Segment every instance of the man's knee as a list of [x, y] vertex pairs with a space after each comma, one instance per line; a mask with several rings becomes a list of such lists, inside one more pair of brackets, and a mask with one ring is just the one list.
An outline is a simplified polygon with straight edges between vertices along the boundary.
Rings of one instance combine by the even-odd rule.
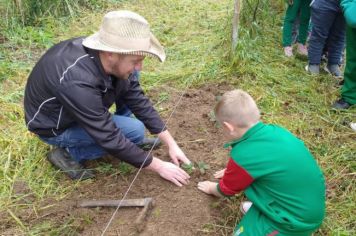
[[144, 124], [140, 121], [136, 119], [134, 119], [135, 121], [133, 123], [133, 130], [131, 141], [137, 144], [143, 143], [141, 142], [143, 141], [145, 134], [145, 128]]
[[136, 144], [140, 144], [143, 140], [144, 139], [145, 127], [143, 123], [139, 120], [134, 118], [122, 116], [116, 116], [115, 114], [113, 118], [116, 125], [122, 132], [124, 136], [132, 142]]

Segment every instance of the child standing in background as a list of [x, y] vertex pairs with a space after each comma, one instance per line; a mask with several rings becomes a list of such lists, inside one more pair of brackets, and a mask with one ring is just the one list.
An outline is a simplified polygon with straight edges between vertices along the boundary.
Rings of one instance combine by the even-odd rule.
[[342, 74], [340, 70], [339, 65], [345, 45], [345, 21], [341, 9], [339, 0], [313, 0], [311, 7], [311, 14], [312, 32], [309, 40], [308, 55], [308, 64], [305, 69], [311, 74], [316, 75], [320, 74], [320, 68], [321, 60], [324, 48], [327, 50], [327, 65], [323, 69], [337, 78], [342, 78]]
[[229, 141], [225, 146], [232, 148], [226, 169], [215, 173], [215, 178], [221, 178], [219, 183], [207, 181], [198, 183], [198, 189], [208, 194], [219, 196], [232, 196], [243, 190], [245, 195], [252, 202], [243, 204], [241, 208], [247, 212], [235, 229], [234, 236], [296, 235], [301, 236], [311, 235], [321, 224], [324, 217], [325, 207], [325, 183], [323, 175], [315, 160], [302, 141], [286, 130], [278, 126], [265, 124], [260, 121], [260, 112], [251, 96], [242, 90], [234, 90], [224, 94], [222, 98], [215, 107], [216, 120], [222, 125], [224, 134]]
[[[341, 92], [341, 98], [333, 104], [333, 107], [337, 109], [347, 109], [351, 106], [356, 104], [356, 0], [341, 0], [340, 4], [343, 11], [343, 14], [347, 24], [346, 37], [346, 63], [344, 75], [344, 83]], [[350, 125], [352, 129], [356, 128], [356, 123]]]
[[310, 7], [309, 7], [311, 0], [287, 0], [288, 6], [285, 16], [284, 20], [283, 33], [283, 42], [284, 52], [287, 57], [293, 56], [292, 39], [292, 31], [293, 25], [299, 13], [300, 13], [300, 17], [299, 32], [297, 40], [297, 53], [301, 54], [306, 56], [308, 53], [306, 45], [305, 46], [308, 33], [309, 24], [310, 16]]

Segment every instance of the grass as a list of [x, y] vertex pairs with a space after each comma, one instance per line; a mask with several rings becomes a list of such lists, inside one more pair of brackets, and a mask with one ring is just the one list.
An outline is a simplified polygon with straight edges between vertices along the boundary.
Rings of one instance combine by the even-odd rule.
[[[322, 227], [315, 235], [354, 235], [356, 226], [355, 156], [356, 150], [355, 144], [356, 134], [348, 127], [349, 121], [356, 121], [355, 108], [342, 112], [330, 110], [330, 104], [340, 95], [336, 80], [325, 74], [315, 77], [307, 75], [303, 69], [306, 61], [299, 58], [287, 59], [283, 57], [280, 43], [283, 12], [283, 1], [261, 1], [253, 22], [256, 1], [243, 5], [238, 45], [235, 53], [230, 51], [231, 22], [233, 1], [148, 0], [142, 1], [111, 1], [110, 9], [130, 9], [144, 15], [151, 24], [152, 29], [165, 47], [168, 56], [166, 63], [160, 64], [154, 60], [148, 59], [142, 74], [144, 89], [149, 90], [162, 84], [169, 84], [179, 89], [210, 83], [226, 82], [249, 92], [257, 101], [263, 113], [263, 120], [268, 123], [275, 123], [284, 126], [305, 141], [324, 172], [327, 182], [327, 215]], [[78, 15], [64, 19], [57, 19], [50, 16], [42, 19], [44, 23], [39, 26], [14, 27], [9, 29], [2, 30], [0, 49], [0, 104], [2, 109], [0, 115], [0, 206], [5, 212], [1, 219], [0, 230], [7, 224], [12, 226], [14, 234], [27, 234], [31, 235], [44, 234], [74, 234], [77, 226], [72, 224], [70, 219], [59, 226], [50, 221], [40, 225], [28, 225], [21, 221], [20, 208], [32, 206], [35, 210], [38, 202], [49, 197], [62, 198], [75, 189], [76, 184], [64, 184], [58, 182], [57, 173], [44, 159], [49, 148], [27, 131], [24, 124], [22, 100], [24, 88], [27, 76], [35, 62], [46, 49], [58, 41], [71, 37], [90, 34], [98, 29], [104, 10], [95, 12], [85, 10]], [[238, 206], [242, 194], [231, 200], [222, 200], [225, 215], [216, 222], [206, 226], [204, 230], [221, 235], [229, 235], [233, 226], [240, 217]], [[29, 191], [16, 195], [15, 187], [20, 182], [25, 182]], [[159, 100], [166, 100], [170, 94], [160, 93]], [[110, 166], [102, 166], [102, 171], [112, 171]], [[32, 202], [23, 202], [32, 194]], [[131, 171], [124, 166], [121, 171]]]

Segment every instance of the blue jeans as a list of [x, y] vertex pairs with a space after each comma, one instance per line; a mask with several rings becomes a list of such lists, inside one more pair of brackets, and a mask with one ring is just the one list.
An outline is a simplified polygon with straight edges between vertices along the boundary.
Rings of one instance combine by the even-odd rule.
[[[60, 136], [50, 137], [40, 137], [40, 139], [47, 143], [51, 145], [57, 146], [66, 149], [74, 160], [78, 162], [95, 159], [99, 158], [107, 154], [103, 148], [96, 144], [94, 140], [89, 136], [85, 130], [78, 125], [75, 125], [65, 130]], [[140, 121], [134, 118], [126, 116], [113, 115], [113, 120], [118, 128], [119, 128], [127, 139], [136, 144], [141, 144], [144, 138], [144, 134], [145, 130], [144, 124]]]
[[311, 6], [311, 15], [312, 31], [311, 36], [309, 40], [309, 44], [308, 53], [309, 64], [314, 64], [319, 65], [321, 61], [321, 57], [323, 52], [323, 48], [326, 46], [328, 54], [328, 64], [330, 65], [339, 64], [341, 59], [344, 48], [345, 42], [345, 21], [338, 0], [314, 0]]

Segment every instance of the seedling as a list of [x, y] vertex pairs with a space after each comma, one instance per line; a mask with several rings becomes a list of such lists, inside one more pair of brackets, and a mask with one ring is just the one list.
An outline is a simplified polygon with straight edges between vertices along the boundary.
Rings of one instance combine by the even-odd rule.
[[210, 166], [207, 164], [201, 161], [202, 162], [198, 162], [198, 168], [201, 174], [205, 174], [206, 172], [206, 170], [210, 169]]
[[[210, 166], [202, 161], [201, 161], [196, 164], [192, 163], [188, 164], [182, 164], [182, 166], [181, 167], [189, 174], [191, 174], [194, 173], [197, 169], [201, 175], [202, 173], [202, 175], [206, 173], [206, 170], [210, 169]], [[197, 166], [197, 168], [194, 167]]]
[[188, 174], [192, 174], [194, 170], [195, 170], [194, 165], [193, 163], [187, 164], [183, 163], [185, 164], [182, 164], [181, 166]]

